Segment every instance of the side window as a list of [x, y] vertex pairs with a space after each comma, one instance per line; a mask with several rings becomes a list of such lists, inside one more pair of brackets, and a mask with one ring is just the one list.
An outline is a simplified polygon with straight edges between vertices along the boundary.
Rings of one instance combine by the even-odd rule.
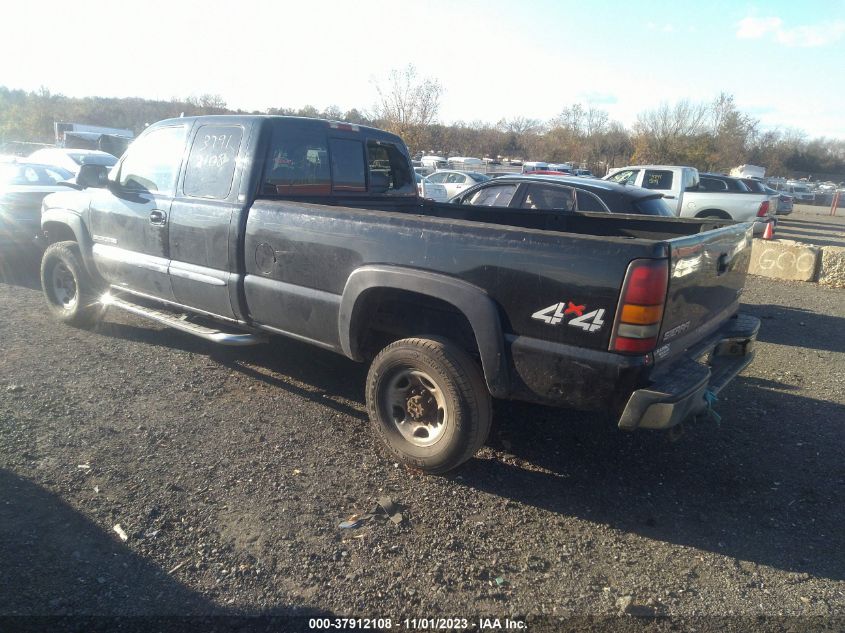
[[370, 140], [367, 144], [367, 159], [370, 172], [382, 172], [388, 176], [388, 191], [399, 193], [413, 193], [413, 178], [411, 169], [408, 164], [408, 159], [395, 144], [387, 142]]
[[298, 124], [279, 123], [275, 127], [266, 162], [262, 191], [266, 194], [297, 195], [329, 195], [331, 191], [331, 172], [329, 163], [326, 136], [324, 131], [310, 126], [306, 127]]
[[507, 207], [511, 201], [517, 188], [517, 184], [502, 184], [482, 188], [464, 200], [463, 204], [474, 206], [486, 206]]
[[448, 174], [440, 172], [437, 172], [427, 177], [429, 181], [440, 184], [444, 183], [446, 178]]
[[699, 188], [699, 180], [696, 172], [690, 169], [685, 169], [683, 173], [684, 183], [684, 187], [685, 191], [693, 191]]
[[575, 209], [575, 189], [568, 187], [545, 186], [539, 185], [530, 185], [527, 196], [520, 207], [524, 209], [538, 209], [572, 211]]
[[610, 212], [604, 204], [595, 194], [581, 189], [576, 189], [577, 207], [577, 211], [602, 212]]
[[48, 179], [55, 183], [66, 180], [67, 176], [63, 175], [62, 173], [48, 167], [46, 167], [45, 170]]
[[186, 196], [216, 199], [226, 199], [231, 189], [235, 168], [244, 128], [237, 126], [204, 125], [198, 128], [189, 154], [183, 189]]
[[656, 190], [671, 190], [673, 182], [673, 172], [664, 170], [646, 170], [644, 174], [643, 184], [642, 185], [644, 188]]
[[710, 191], [724, 191], [728, 189], [725, 183], [719, 180], [713, 178], [702, 177], [700, 180], [700, 185], [702, 189]]
[[330, 144], [332, 171], [332, 186], [334, 190], [351, 191], [366, 191], [366, 178], [363, 149], [363, 145], [361, 141], [345, 139], [330, 139]]
[[636, 181], [639, 170], [624, 170], [617, 173], [608, 178], [608, 180], [614, 182], [622, 184], [634, 185]]
[[126, 188], [153, 191], [168, 194], [173, 194], [183, 154], [186, 135], [186, 126], [156, 128], [135, 141], [128, 150], [120, 166], [119, 183]]

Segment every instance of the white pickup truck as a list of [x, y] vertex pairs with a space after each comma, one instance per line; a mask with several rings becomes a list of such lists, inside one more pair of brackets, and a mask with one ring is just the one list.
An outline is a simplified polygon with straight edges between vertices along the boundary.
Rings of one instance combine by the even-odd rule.
[[707, 188], [703, 187], [697, 169], [686, 166], [652, 165], [639, 165], [625, 167], [611, 171], [604, 179], [622, 184], [632, 185], [664, 192], [664, 198], [678, 216], [702, 218], [710, 217], [743, 221], [754, 221], [754, 234], [763, 234], [767, 223], [776, 221], [774, 217], [777, 207], [777, 196], [751, 192], [741, 182], [736, 188], [732, 188], [734, 178], [722, 176], [705, 176], [709, 184]]

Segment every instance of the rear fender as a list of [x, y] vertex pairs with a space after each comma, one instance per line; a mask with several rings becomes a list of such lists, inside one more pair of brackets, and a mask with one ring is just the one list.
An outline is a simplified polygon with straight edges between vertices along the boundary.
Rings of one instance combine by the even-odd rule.
[[466, 317], [474, 333], [486, 382], [492, 396], [502, 398], [509, 393], [505, 344], [498, 312], [494, 302], [482, 289], [467, 282], [444, 275], [420, 270], [389, 266], [365, 266], [353, 271], [347, 281], [342, 297], [339, 315], [339, 337], [343, 353], [354, 360], [364, 360], [361, 344], [366, 325], [363, 321], [367, 291], [382, 288], [397, 289], [428, 296], [447, 302]]

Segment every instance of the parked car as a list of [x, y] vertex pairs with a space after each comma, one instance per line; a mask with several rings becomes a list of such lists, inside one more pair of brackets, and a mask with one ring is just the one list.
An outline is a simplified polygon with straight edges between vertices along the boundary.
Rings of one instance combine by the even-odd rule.
[[[718, 218], [739, 221], [752, 221], [755, 235], [764, 233], [767, 224], [775, 222], [770, 195], [749, 192], [745, 186], [719, 181], [730, 177], [711, 174], [701, 177], [697, 169], [687, 166], [655, 165], [636, 165], [613, 170], [604, 180], [643, 188], [662, 193], [676, 215], [681, 217]], [[699, 181], [705, 177], [705, 182], [711, 189], [705, 189]]]
[[763, 181], [756, 178], [748, 177], [739, 177], [742, 183], [750, 192], [768, 194], [771, 206], [770, 211], [777, 215], [785, 215], [780, 213], [781, 197], [779, 193], [766, 186]]
[[774, 188], [780, 191], [792, 196], [794, 201], [798, 203], [813, 203], [815, 200], [815, 194], [806, 183], [795, 181], [788, 181], [774, 183]]
[[596, 178], [591, 171], [592, 170], [582, 169], [575, 169], [573, 173], [577, 176], [581, 177], [590, 178]]
[[443, 185], [446, 189], [448, 198], [451, 198], [467, 188], [479, 183], [490, 180], [490, 176], [476, 172], [470, 172], [454, 170], [440, 170], [427, 177], [429, 181], [435, 183]]
[[[623, 431], [672, 428], [706, 410], [716, 394], [753, 360], [760, 320], [738, 312], [751, 252], [750, 224], [608, 214], [496, 209], [420, 201], [407, 149], [399, 136], [364, 126], [304, 118], [237, 115], [170, 119], [147, 127], [102, 182], [105, 169], [84, 164], [76, 181], [82, 188], [45, 197], [41, 222], [51, 241], [41, 261], [42, 288], [49, 313], [62, 323], [82, 327], [103, 319], [103, 310], [123, 310], [218, 344], [251, 346], [273, 335], [287, 336], [370, 365], [364, 394], [372, 429], [393, 458], [425, 472], [444, 473], [471, 458], [486, 442], [492, 424], [492, 398], [522, 400], [609, 413]], [[575, 178], [586, 186], [595, 182], [623, 198], [660, 201], [653, 192]], [[80, 381], [91, 363], [81, 362], [64, 369]], [[514, 186], [546, 186], [542, 179], [527, 177]], [[361, 460], [351, 453], [341, 468], [356, 468]], [[367, 169], [381, 159], [389, 162], [388, 170]]]
[[780, 192], [768, 186], [764, 186], [766, 192], [770, 195], [778, 195], [778, 204], [776, 212], [777, 215], [788, 215], [792, 213], [794, 205], [792, 196], [789, 195], [783, 192]]
[[418, 173], [415, 173], [418, 193], [420, 197], [436, 201], [443, 202], [447, 201], [449, 199], [445, 186], [441, 184], [432, 182]]
[[583, 179], [573, 176], [566, 177], [542, 175], [520, 175], [500, 178], [473, 186], [449, 201], [454, 204], [473, 206], [490, 206], [532, 210], [583, 211], [637, 214], [673, 217], [672, 209], [663, 201], [661, 194], [639, 188], [629, 187], [598, 180]]
[[116, 164], [118, 159], [109, 153], [97, 150], [54, 148], [43, 148], [35, 151], [26, 159], [30, 162], [60, 167], [70, 172], [74, 175], [78, 174], [82, 164], [102, 165], [100, 166], [111, 167]]
[[62, 168], [25, 162], [0, 163], [0, 250], [12, 245], [23, 246], [32, 245], [40, 232], [40, 219], [42, 199], [50, 193], [69, 189], [59, 183], [73, 178], [73, 173]]

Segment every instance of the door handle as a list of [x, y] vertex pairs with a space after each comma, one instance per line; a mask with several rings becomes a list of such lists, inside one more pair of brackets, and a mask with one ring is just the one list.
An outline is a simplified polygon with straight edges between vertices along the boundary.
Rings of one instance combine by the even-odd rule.
[[672, 200], [676, 199], [676, 196], [672, 195], [663, 195], [664, 199], [672, 199]]
[[156, 209], [149, 214], [150, 223], [154, 225], [162, 226], [166, 224], [167, 218], [166, 213], [160, 210]]

